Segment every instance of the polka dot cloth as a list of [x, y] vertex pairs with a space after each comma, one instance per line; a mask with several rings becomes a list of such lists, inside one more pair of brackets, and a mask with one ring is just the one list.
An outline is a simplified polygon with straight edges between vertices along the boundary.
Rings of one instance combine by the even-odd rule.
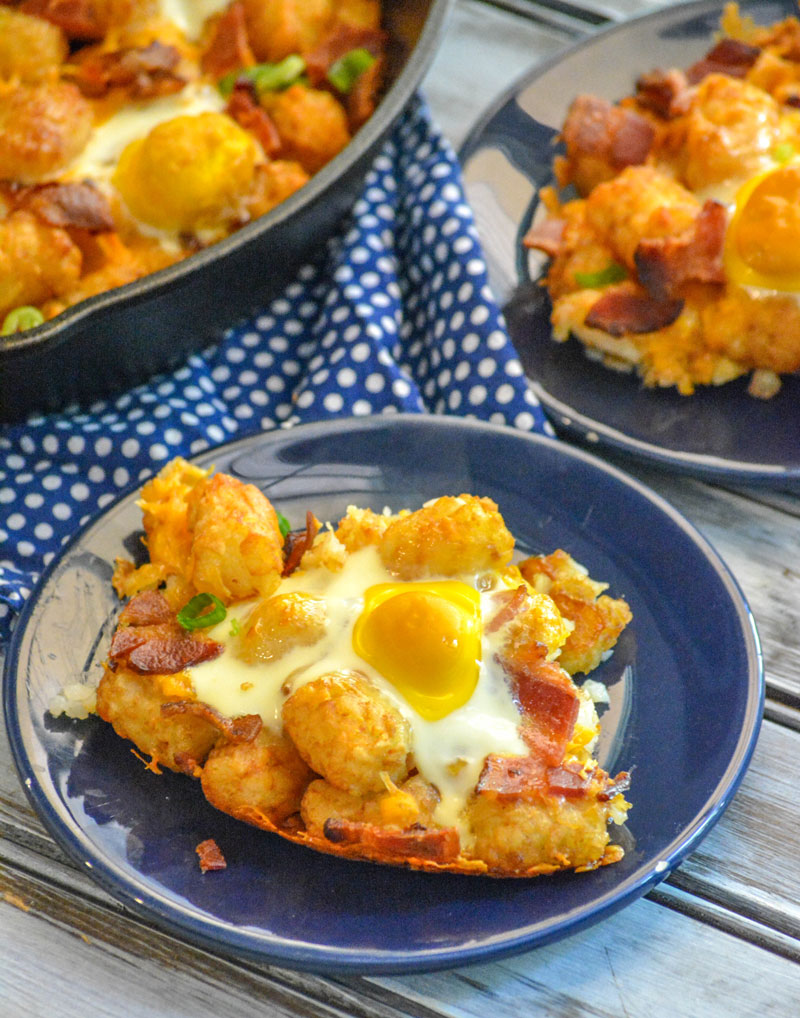
[[294, 282], [252, 321], [229, 331], [220, 344], [190, 359], [171, 375], [161, 375], [115, 399], [5, 427], [0, 434], [0, 640], [7, 638], [14, 618], [43, 569], [73, 533], [128, 486], [150, 475], [176, 455], [190, 456], [228, 440], [278, 426], [335, 417], [400, 412], [427, 412], [474, 417], [531, 431], [551, 431], [529, 388], [491, 293], [471, 212], [465, 201], [457, 161], [447, 142], [432, 124], [423, 100], [416, 99], [374, 162], [350, 218], [328, 245], [320, 263], [303, 267]]

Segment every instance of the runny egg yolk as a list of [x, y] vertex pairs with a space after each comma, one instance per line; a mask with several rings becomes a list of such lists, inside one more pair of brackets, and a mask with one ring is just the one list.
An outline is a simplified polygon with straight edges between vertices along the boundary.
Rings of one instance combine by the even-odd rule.
[[724, 258], [728, 278], [736, 284], [790, 292], [800, 291], [800, 162], [780, 166], [752, 178], [741, 187], [736, 197], [736, 209], [727, 231]]
[[436, 722], [469, 701], [478, 682], [481, 652], [481, 633], [480, 596], [477, 590], [460, 581], [440, 581], [436, 582], [384, 583], [372, 586], [365, 591], [364, 608], [353, 629], [353, 647], [356, 653], [380, 672], [424, 719]]

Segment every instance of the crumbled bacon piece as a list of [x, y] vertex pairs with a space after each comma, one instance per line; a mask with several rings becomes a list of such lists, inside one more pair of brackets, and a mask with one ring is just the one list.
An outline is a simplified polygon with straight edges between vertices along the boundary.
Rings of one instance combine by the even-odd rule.
[[99, 40], [103, 38], [107, 27], [102, 10], [98, 10], [94, 0], [26, 0], [19, 6], [22, 12], [42, 18], [60, 27], [67, 37], [74, 40]]
[[416, 825], [404, 830], [383, 828], [373, 824], [331, 817], [324, 823], [323, 832], [326, 839], [333, 843], [361, 845], [368, 849], [379, 850], [382, 855], [391, 857], [416, 858], [444, 862], [457, 858], [460, 850], [459, 833], [453, 828], [430, 829]]
[[171, 94], [181, 90], [187, 82], [177, 71], [180, 60], [180, 53], [175, 47], [164, 44], [156, 40], [144, 47], [134, 47], [90, 54], [79, 62], [73, 79], [85, 95], [94, 98], [105, 96], [112, 88], [125, 88], [132, 98], [151, 98]]
[[634, 256], [639, 279], [652, 297], [661, 301], [674, 296], [682, 283], [693, 281], [720, 284], [726, 282], [722, 256], [727, 222], [727, 212], [725, 206], [715, 200], [707, 200], [690, 229], [679, 236], [644, 239], [638, 245]]
[[214, 839], [208, 838], [197, 845], [195, 850], [199, 858], [199, 864], [203, 873], [224, 870], [227, 864], [223, 854]]
[[273, 156], [278, 152], [281, 146], [280, 135], [271, 117], [257, 102], [251, 84], [245, 80], [235, 84], [225, 111], [244, 128], [253, 134], [259, 141], [266, 155]]
[[144, 590], [134, 596], [125, 606], [119, 616], [119, 625], [130, 626], [154, 625], [171, 621], [174, 614], [168, 602], [162, 593], [156, 590]]
[[89, 181], [69, 183], [50, 183], [25, 188], [17, 197], [16, 204], [18, 208], [25, 208], [49, 226], [67, 229], [74, 228], [86, 230], [91, 233], [101, 233], [113, 231], [115, 227], [108, 199]]
[[526, 247], [540, 250], [550, 257], [554, 257], [560, 252], [563, 241], [566, 220], [557, 218], [546, 218], [534, 224], [523, 238], [523, 243]]
[[602, 98], [590, 95], [579, 95], [569, 108], [562, 133], [569, 155], [590, 155], [607, 160], [610, 165], [617, 169], [644, 163], [651, 149], [655, 136], [655, 130], [648, 120], [635, 112], [613, 104]]
[[636, 82], [636, 98], [639, 105], [656, 113], [664, 119], [670, 119], [685, 112], [690, 98], [689, 86], [685, 74], [676, 68], [667, 71], [657, 70], [641, 75]]
[[309, 510], [306, 517], [306, 531], [301, 534], [290, 534], [287, 539], [289, 547], [282, 574], [284, 578], [289, 576], [299, 565], [305, 551], [310, 549], [320, 528], [320, 523]]
[[694, 85], [710, 74], [719, 73], [738, 78], [744, 78], [747, 72], [755, 63], [761, 52], [760, 48], [732, 38], [723, 38], [702, 59], [691, 66], [685, 74], [689, 84]]
[[350, 131], [354, 132], [371, 117], [376, 107], [383, 74], [384, 60], [382, 56], [376, 59], [374, 63], [360, 74], [345, 98], [345, 103]]
[[113, 662], [124, 663], [141, 674], [174, 674], [194, 665], [217, 657], [222, 651], [222, 645], [201, 634], [188, 632], [175, 621], [150, 625], [134, 625], [118, 628], [112, 639], [109, 657]]
[[214, 27], [210, 41], [201, 59], [201, 67], [204, 72], [216, 77], [221, 77], [233, 71], [254, 65], [256, 61], [250, 45], [245, 17], [244, 4], [237, 0], [220, 17]]
[[339, 23], [325, 35], [310, 52], [305, 55], [306, 72], [312, 85], [317, 85], [323, 82], [330, 67], [338, 60], [353, 49], [365, 49], [378, 59], [382, 55], [386, 41], [386, 35], [382, 31]]
[[609, 288], [591, 308], [585, 319], [585, 324], [590, 327], [599, 329], [617, 338], [626, 334], [641, 334], [656, 331], [666, 327], [677, 319], [683, 308], [683, 299], [657, 299], [647, 294], [638, 293], [627, 288]]

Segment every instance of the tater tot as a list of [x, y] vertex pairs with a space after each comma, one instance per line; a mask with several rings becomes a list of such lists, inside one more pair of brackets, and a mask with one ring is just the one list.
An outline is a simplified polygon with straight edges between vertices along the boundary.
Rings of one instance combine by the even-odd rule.
[[48, 21], [5, 7], [0, 7], [0, 78], [17, 77], [20, 81], [28, 83], [38, 82], [58, 72], [59, 66], [68, 54], [67, 42], [61, 29]]
[[490, 867], [509, 872], [523, 872], [529, 868], [543, 864], [559, 868], [566, 866], [590, 866], [600, 860], [609, 841], [607, 827], [610, 805], [592, 798], [531, 801], [522, 800], [504, 801], [478, 794], [466, 805], [466, 818], [473, 838], [472, 853], [487, 862]]
[[214, 594], [226, 603], [258, 595], [269, 596], [279, 584], [283, 567], [283, 539], [275, 510], [259, 489], [228, 475], [219, 474], [193, 489], [189, 517], [192, 541], [188, 572], [197, 590]]
[[271, 0], [267, 3], [262, 0], [242, 0], [245, 12], [249, 41], [257, 58], [261, 61], [278, 61], [291, 54], [306, 52], [312, 48], [330, 23], [334, 7], [334, 0]]
[[209, 802], [222, 811], [236, 815], [242, 808], [258, 810], [276, 825], [299, 810], [304, 791], [313, 775], [290, 740], [263, 727], [254, 740], [240, 743], [222, 742], [212, 750], [206, 761], [201, 777], [202, 789]]
[[312, 645], [321, 639], [327, 628], [327, 607], [324, 599], [301, 593], [275, 594], [260, 602], [249, 615], [240, 640], [239, 656], [250, 663], [265, 662], [279, 659], [295, 647]]
[[23, 183], [35, 183], [63, 169], [85, 146], [93, 127], [93, 115], [90, 105], [75, 86], [66, 82], [56, 81], [31, 85], [20, 84], [15, 87], [0, 84], [0, 179], [12, 180]]
[[0, 319], [9, 311], [21, 305], [37, 305], [50, 298], [60, 296], [71, 288], [80, 275], [82, 262], [81, 252], [64, 230], [47, 226], [29, 212], [19, 211], [11, 214], [6, 220], [0, 220]]
[[515, 541], [507, 528], [495, 502], [490, 499], [467, 495], [441, 497], [431, 504], [393, 521], [384, 534], [379, 547], [380, 556], [385, 566], [401, 578], [407, 580], [430, 575], [450, 576], [472, 571], [500, 568], [510, 561]]
[[346, 113], [343, 107], [331, 93], [298, 83], [280, 92], [268, 93], [262, 97], [261, 102], [274, 123], [281, 140], [281, 156], [286, 159], [295, 160], [310, 174], [315, 173], [343, 149], [350, 139], [350, 135]]
[[289, 696], [283, 707], [283, 719], [287, 732], [310, 767], [337, 788], [355, 795], [379, 791], [385, 788], [381, 771], [396, 783], [407, 775], [410, 746], [410, 728], [405, 718], [366, 678], [356, 673], [338, 672], [322, 676], [303, 685]]
[[145, 222], [162, 229], [189, 232], [200, 229], [225, 226], [242, 214], [254, 180], [255, 169], [261, 155], [253, 137], [223, 113], [210, 113], [180, 116], [155, 126], [145, 138], [131, 142], [122, 152], [114, 177], [114, 183], [133, 215]]
[[248, 214], [253, 218], [266, 214], [300, 188], [310, 179], [305, 169], [297, 162], [290, 160], [275, 159], [257, 166], [252, 190], [247, 199]]
[[[116, 670], [106, 669], [98, 687], [97, 696], [97, 713], [104, 720], [111, 723], [118, 735], [134, 742], [141, 751], [151, 756], [154, 762], [172, 770], [193, 773], [194, 767], [203, 763], [219, 735], [218, 730], [204, 718], [189, 713], [166, 716], [161, 715], [161, 705], [184, 697], [165, 694], [159, 675], [142, 675], [124, 667]], [[173, 676], [165, 676], [166, 681], [175, 681]]]

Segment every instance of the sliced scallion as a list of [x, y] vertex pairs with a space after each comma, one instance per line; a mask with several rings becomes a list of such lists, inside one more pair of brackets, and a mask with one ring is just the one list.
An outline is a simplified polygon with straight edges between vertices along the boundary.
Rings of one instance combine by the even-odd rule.
[[291, 529], [291, 525], [285, 516], [279, 512], [276, 511], [281, 536], [285, 539]]
[[344, 94], [349, 93], [362, 73], [371, 67], [375, 60], [375, 56], [364, 48], [356, 48], [347, 52], [330, 66], [327, 73], [327, 79], [338, 91]]
[[225, 98], [230, 95], [238, 81], [250, 81], [258, 93], [283, 90], [298, 81], [306, 70], [305, 60], [297, 54], [291, 54], [278, 63], [264, 63], [232, 71], [221, 78], [217, 84], [218, 89]]
[[602, 269], [594, 272], [575, 272], [574, 277], [577, 284], [583, 288], [595, 288], [604, 286], [619, 282], [627, 278], [627, 273], [624, 267], [614, 261]]
[[6, 315], [0, 328], [0, 335], [6, 336], [33, 328], [43, 323], [45, 319], [40, 310], [32, 306], [21, 306], [12, 310]]
[[227, 612], [223, 602], [217, 597], [211, 593], [203, 592], [193, 597], [177, 614], [177, 620], [182, 627], [188, 630], [193, 630], [210, 627], [219, 623], [225, 619]]

